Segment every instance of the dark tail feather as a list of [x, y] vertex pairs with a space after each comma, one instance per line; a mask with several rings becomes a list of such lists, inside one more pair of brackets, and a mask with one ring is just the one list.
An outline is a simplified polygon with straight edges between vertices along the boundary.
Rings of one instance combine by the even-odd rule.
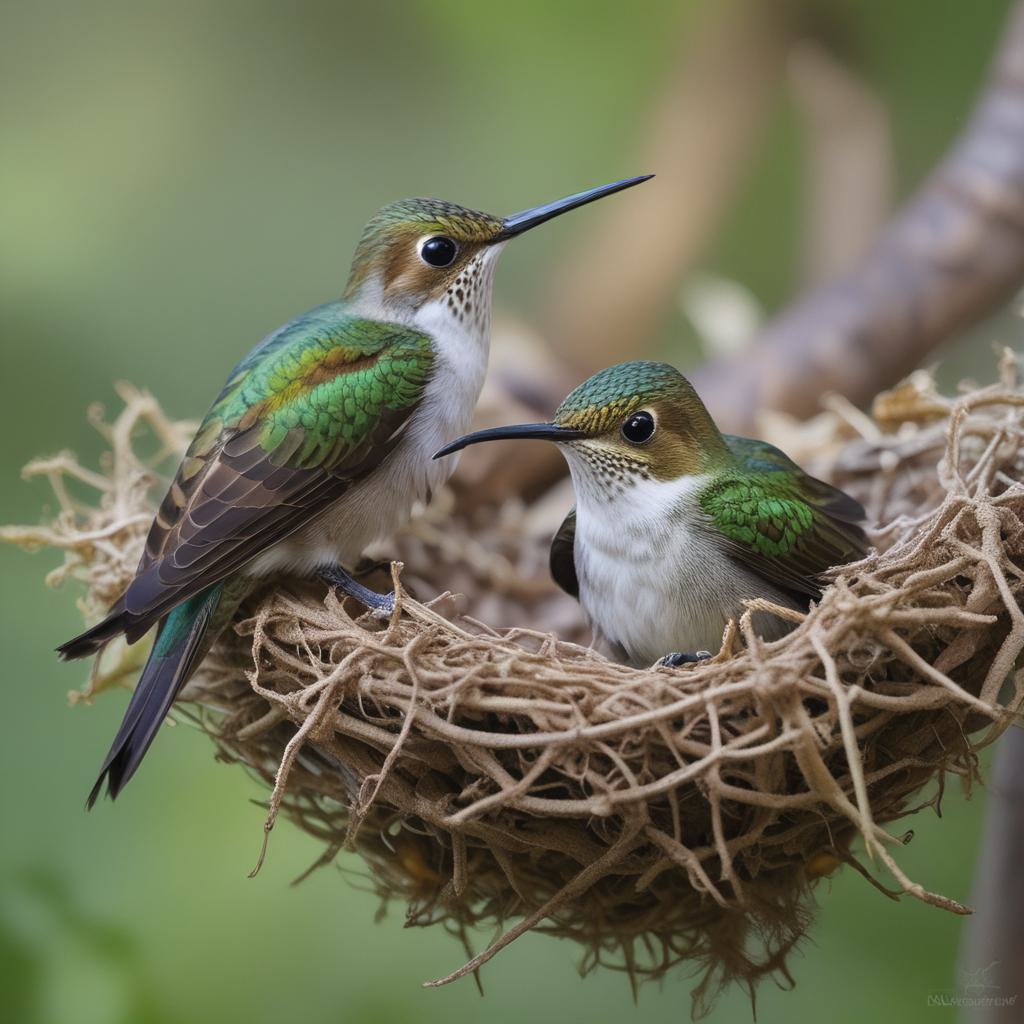
[[122, 602], [119, 600], [104, 619], [86, 631], [56, 648], [62, 660], [72, 660], [96, 654], [106, 643], [125, 631], [128, 625], [128, 618], [122, 607]]
[[177, 695], [187, 681], [205, 648], [204, 639], [212, 616], [217, 607], [223, 585], [218, 584], [178, 606], [162, 621], [151, 653], [132, 696], [122, 722], [87, 801], [87, 808], [91, 809], [99, 795], [105, 780], [110, 798], [116, 798], [138, 768]]

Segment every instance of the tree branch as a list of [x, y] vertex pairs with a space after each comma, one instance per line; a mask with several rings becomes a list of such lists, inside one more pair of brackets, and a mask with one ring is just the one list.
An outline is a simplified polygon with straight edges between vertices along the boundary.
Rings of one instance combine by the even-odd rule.
[[715, 360], [692, 374], [693, 383], [723, 428], [742, 432], [753, 428], [758, 409], [768, 407], [807, 417], [817, 412], [821, 392], [835, 390], [860, 405], [919, 365], [936, 346], [1004, 302], [1024, 281], [1024, 2], [1013, 8], [987, 87], [960, 140], [851, 273], [797, 301], [763, 330], [752, 347], [735, 357]]

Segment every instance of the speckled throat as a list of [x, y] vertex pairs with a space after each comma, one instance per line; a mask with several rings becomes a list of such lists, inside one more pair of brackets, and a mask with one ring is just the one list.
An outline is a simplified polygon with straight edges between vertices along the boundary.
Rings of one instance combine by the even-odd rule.
[[600, 445], [590, 442], [575, 442], [564, 445], [570, 466], [582, 471], [573, 473], [575, 488], [587, 491], [589, 497], [603, 500], [624, 495], [628, 489], [638, 483], [650, 481], [652, 477], [648, 464], [640, 459], [632, 457], [624, 450]]
[[449, 286], [442, 300], [452, 317], [469, 333], [483, 334], [489, 331], [491, 307], [492, 286], [497, 253], [492, 250], [482, 250], [463, 268]]

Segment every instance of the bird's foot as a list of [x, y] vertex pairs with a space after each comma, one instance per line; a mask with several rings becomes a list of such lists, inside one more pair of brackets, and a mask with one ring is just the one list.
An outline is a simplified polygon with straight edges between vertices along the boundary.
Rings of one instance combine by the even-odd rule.
[[697, 663], [709, 659], [713, 656], [710, 651], [701, 650], [694, 653], [678, 652], [672, 652], [659, 659], [656, 665], [659, 666], [675, 668], [685, 664]]
[[375, 617], [384, 620], [390, 619], [394, 611], [396, 599], [394, 591], [386, 594], [380, 594], [364, 586], [357, 581], [342, 567], [336, 565], [322, 568], [316, 573], [320, 579], [337, 591], [358, 601], [369, 609]]

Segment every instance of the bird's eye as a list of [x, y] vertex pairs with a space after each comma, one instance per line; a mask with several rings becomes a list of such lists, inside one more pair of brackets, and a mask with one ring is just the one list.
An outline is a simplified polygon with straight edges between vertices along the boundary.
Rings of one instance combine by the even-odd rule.
[[621, 428], [621, 434], [626, 441], [634, 445], [642, 445], [649, 441], [655, 433], [655, 419], [649, 412], [641, 411], [632, 414], [626, 419]]
[[435, 236], [427, 239], [420, 248], [420, 255], [424, 262], [435, 268], [443, 268], [449, 266], [454, 260], [457, 254], [457, 244], [451, 239], [444, 236]]

